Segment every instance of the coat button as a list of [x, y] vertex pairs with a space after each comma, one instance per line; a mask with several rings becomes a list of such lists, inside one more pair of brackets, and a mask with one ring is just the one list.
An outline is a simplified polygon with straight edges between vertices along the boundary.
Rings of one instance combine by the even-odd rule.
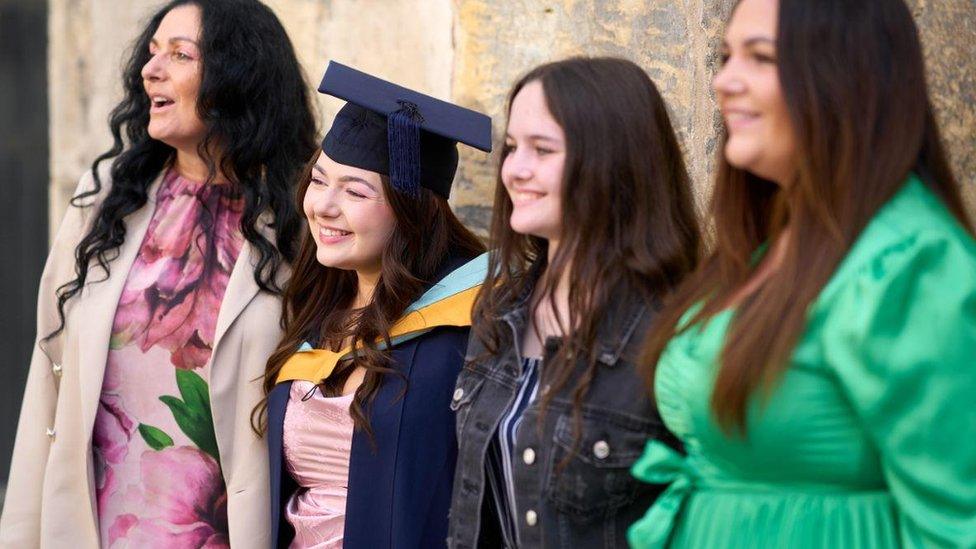
[[63, 367], [59, 364], [53, 364], [52, 367], [52, 371], [55, 376], [60, 377], [62, 373]]
[[608, 457], [610, 453], [610, 448], [608, 443], [604, 440], [600, 440], [594, 444], [593, 449], [594, 456], [598, 459], [602, 460]]
[[537, 513], [531, 509], [526, 512], [525, 517], [526, 522], [529, 527], [537, 525], [538, 518]]
[[459, 401], [463, 398], [464, 394], [464, 389], [459, 387], [454, 391], [453, 396], [453, 400], [456, 401], [454, 402]]
[[535, 461], [536, 456], [535, 451], [531, 448], [526, 448], [523, 452], [523, 462], [527, 465], [532, 465]]
[[50, 427], [46, 429], [46, 433], [49, 438], [54, 439], [56, 435], [56, 430], [52, 427]]

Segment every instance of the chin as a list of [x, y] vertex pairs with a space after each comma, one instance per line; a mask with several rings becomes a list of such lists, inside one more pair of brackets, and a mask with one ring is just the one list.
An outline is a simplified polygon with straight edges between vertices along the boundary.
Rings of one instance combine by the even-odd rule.
[[520, 219], [513, 216], [510, 222], [510, 228], [515, 232], [519, 234], [528, 235], [549, 240], [555, 232], [550, 227], [540, 224], [537, 219]]
[[171, 147], [175, 147], [174, 143], [169, 134], [165, 132], [161, 131], [154, 131], [150, 128], [147, 132], [150, 138], [163, 143]]
[[343, 269], [343, 265], [344, 263], [341, 258], [337, 258], [320, 252], [316, 254], [316, 259], [319, 264], [325, 267]]
[[513, 216], [510, 220], [510, 227], [515, 233], [533, 235], [538, 228], [536, 223]]
[[725, 145], [724, 156], [726, 161], [732, 166], [739, 169], [748, 170], [756, 164], [756, 160], [757, 154], [753, 147], [748, 145], [735, 143], [731, 141]]

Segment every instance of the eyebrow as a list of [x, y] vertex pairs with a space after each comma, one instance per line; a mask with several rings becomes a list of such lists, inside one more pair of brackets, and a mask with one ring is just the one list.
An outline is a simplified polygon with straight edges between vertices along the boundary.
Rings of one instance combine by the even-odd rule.
[[371, 183], [362, 178], [355, 176], [349, 175], [339, 177], [338, 182], [343, 183], [347, 183], [354, 182], [363, 184], [370, 188], [371, 190], [376, 191], [375, 186]]
[[[195, 40], [191, 38], [183, 36], [176, 36], [178, 37], [173, 37], [168, 40], [169, 43], [182, 42], [188, 42], [198, 47], [199, 47], [199, 43]], [[158, 45], [159, 41], [154, 37], [152, 37], [150, 43], [154, 45]]]
[[[376, 188], [373, 184], [358, 176], [347, 175], [339, 178], [337, 182], [344, 183], [348, 183], [352, 182], [361, 183], [365, 185], [371, 189], [371, 190], [376, 191]], [[324, 169], [316, 164], [312, 166], [314, 170], [319, 172], [322, 176], [328, 177]]]
[[[544, 141], [554, 143], [559, 143], [562, 141], [557, 138], [540, 134], [533, 134], [528, 136], [527, 135], [527, 139], [535, 141]], [[505, 135], [505, 139], [515, 139], [511, 135], [506, 133]]]
[[743, 44], [746, 46], [751, 46], [755, 45], [759, 43], [766, 43], [770, 45], [775, 46], [775, 40], [764, 36], [756, 36], [745, 40]]
[[[748, 47], [755, 45], [759, 43], [765, 43], [775, 47], [776, 43], [775, 40], [765, 36], [755, 36], [747, 39], [743, 42], [743, 46]], [[727, 41], [723, 40], [721, 46], [725, 49], [729, 49], [730, 47]]]

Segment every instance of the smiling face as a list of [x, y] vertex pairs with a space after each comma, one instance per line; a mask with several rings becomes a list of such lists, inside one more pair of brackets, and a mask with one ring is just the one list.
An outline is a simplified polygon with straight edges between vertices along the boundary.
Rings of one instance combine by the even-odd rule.
[[722, 48], [723, 66], [712, 82], [728, 133], [724, 154], [729, 164], [785, 186], [795, 177], [797, 145], [777, 70], [776, 47], [778, 0], [743, 0], [737, 6], [727, 29]]
[[206, 127], [197, 114], [197, 102], [202, 74], [201, 50], [199, 45], [201, 37], [201, 11], [196, 5], [183, 5], [173, 9], [166, 14], [153, 36], [149, 46], [150, 59], [142, 68], [143, 86], [151, 102], [148, 132], [151, 137], [177, 149], [194, 150], [206, 133]]
[[311, 180], [303, 200], [303, 210], [317, 246], [316, 260], [324, 266], [355, 271], [362, 276], [375, 278], [381, 270], [383, 252], [390, 239], [395, 223], [394, 211], [387, 200], [380, 174], [335, 162], [324, 153], [320, 154], [311, 174]]
[[541, 81], [533, 81], [526, 84], [513, 99], [505, 139], [505, 150], [501, 170], [501, 178], [513, 206], [510, 222], [511, 228], [516, 232], [544, 238], [551, 242], [559, 239], [562, 231], [562, 215], [561, 198], [563, 173], [566, 155], [566, 144], [563, 130], [550, 113]]

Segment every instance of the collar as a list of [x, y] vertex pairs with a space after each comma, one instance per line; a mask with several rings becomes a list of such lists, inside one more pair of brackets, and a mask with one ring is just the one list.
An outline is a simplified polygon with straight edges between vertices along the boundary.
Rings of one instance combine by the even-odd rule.
[[[407, 308], [402, 316], [389, 331], [390, 347], [406, 342], [439, 327], [467, 327], [471, 325], [471, 314], [472, 306], [487, 272], [487, 254], [483, 254], [452, 271], [435, 283], [418, 299]], [[302, 380], [319, 383], [330, 375], [340, 361], [353, 357], [356, 350], [350, 346], [337, 351], [325, 349], [316, 349], [306, 342], [292, 355], [279, 372], [276, 383], [295, 380]], [[377, 341], [378, 348], [387, 349], [386, 341]]]
[[[635, 293], [625, 286], [621, 286], [612, 293], [606, 309], [605, 317], [598, 330], [596, 344], [599, 350], [597, 360], [607, 366], [612, 366], [617, 363], [631, 341], [643, 317], [654, 304], [649, 305], [640, 299], [635, 299]], [[524, 331], [528, 319], [530, 298], [534, 290], [535, 282], [527, 287], [519, 296], [511, 308], [497, 318], [510, 326], [513, 336], [512, 344], [516, 351], [516, 355], [521, 364], [521, 335]], [[544, 352], [546, 356], [554, 353], [563, 339], [559, 337], [549, 336], [544, 343]]]

